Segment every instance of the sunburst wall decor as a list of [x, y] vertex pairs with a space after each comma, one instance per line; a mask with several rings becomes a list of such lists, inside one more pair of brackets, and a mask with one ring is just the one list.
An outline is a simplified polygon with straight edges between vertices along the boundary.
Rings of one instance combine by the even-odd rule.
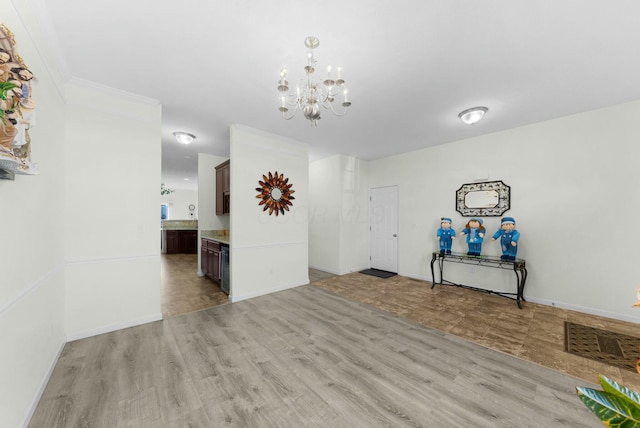
[[261, 199], [258, 205], [263, 206], [263, 211], [269, 210], [269, 215], [275, 213], [276, 217], [280, 214], [284, 215], [285, 211], [289, 211], [289, 206], [293, 205], [292, 200], [296, 199], [291, 195], [295, 192], [292, 188], [292, 184], [288, 183], [290, 178], [284, 178], [284, 174], [279, 174], [277, 171], [273, 173], [268, 172], [268, 176], [264, 174], [259, 182], [260, 187], [255, 190], [259, 192], [256, 198]]

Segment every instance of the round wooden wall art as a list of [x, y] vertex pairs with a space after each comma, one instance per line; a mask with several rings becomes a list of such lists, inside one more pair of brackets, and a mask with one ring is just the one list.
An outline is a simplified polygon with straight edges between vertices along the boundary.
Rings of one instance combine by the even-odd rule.
[[291, 195], [295, 192], [292, 188], [292, 184], [288, 183], [289, 178], [284, 178], [284, 174], [279, 174], [277, 171], [273, 173], [268, 172], [268, 176], [264, 174], [259, 182], [260, 187], [255, 190], [259, 192], [256, 198], [261, 199], [258, 205], [263, 206], [263, 212], [269, 210], [269, 216], [275, 213], [276, 217], [280, 214], [284, 215], [285, 211], [289, 211], [289, 206], [293, 205], [292, 200], [296, 199]]

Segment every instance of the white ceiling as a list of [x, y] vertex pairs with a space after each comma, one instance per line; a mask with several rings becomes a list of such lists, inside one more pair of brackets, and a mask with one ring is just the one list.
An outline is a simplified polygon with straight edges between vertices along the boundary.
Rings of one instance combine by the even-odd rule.
[[[312, 160], [339, 153], [369, 160], [629, 101], [640, 98], [640, 0], [570, 0], [542, 1], [520, 0], [328, 0], [313, 2], [294, 0], [181, 0], [113, 0], [100, 2], [83, 0], [36, 0], [45, 14], [52, 44], [59, 49], [63, 70], [70, 78], [83, 79], [162, 102], [162, 178], [169, 188], [194, 188], [197, 184], [197, 152], [229, 156], [229, 124], [238, 123], [308, 143]], [[285, 122], [280, 116], [276, 85], [281, 67], [287, 66], [290, 82], [302, 77], [306, 51], [304, 38], [313, 34], [321, 40], [315, 54], [320, 71], [328, 65], [342, 66], [353, 106], [344, 118], [325, 113], [316, 129], [301, 116]], [[457, 117], [458, 112], [478, 104], [490, 108], [484, 120], [474, 126], [464, 125]], [[176, 144], [173, 131], [189, 131], [198, 137], [189, 147]]]

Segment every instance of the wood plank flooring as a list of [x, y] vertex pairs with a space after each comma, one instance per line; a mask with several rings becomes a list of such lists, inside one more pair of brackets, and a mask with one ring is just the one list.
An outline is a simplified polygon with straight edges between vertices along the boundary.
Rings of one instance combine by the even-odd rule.
[[161, 304], [161, 310], [164, 318], [171, 317], [224, 304], [229, 303], [227, 294], [222, 291], [220, 286], [207, 277], [198, 277], [198, 254], [161, 254], [161, 281], [162, 285]]
[[523, 303], [523, 309], [519, 309], [514, 301], [497, 296], [455, 287], [438, 285], [432, 289], [431, 283], [400, 276], [383, 279], [357, 273], [353, 273], [319, 281], [313, 285], [347, 298], [371, 305], [384, 311], [454, 335], [476, 343], [577, 377], [589, 382], [598, 382], [598, 374], [603, 374], [635, 390], [640, 392], [640, 377], [637, 373], [564, 352], [564, 322], [568, 321], [601, 329], [614, 331], [633, 336], [639, 336], [638, 324], [527, 302]]
[[311, 285], [195, 312], [66, 344], [29, 427], [368, 427], [598, 427], [602, 424], [588, 411], [575, 394], [575, 386], [589, 384], [547, 368], [518, 359], [322, 289]]
[[[161, 254], [161, 283], [162, 287], [161, 300], [161, 309], [163, 318], [167, 318], [216, 306], [229, 303], [228, 295], [223, 292], [219, 285], [206, 277], [198, 277], [198, 254]], [[309, 269], [309, 277], [310, 283], [336, 276], [316, 269]]]

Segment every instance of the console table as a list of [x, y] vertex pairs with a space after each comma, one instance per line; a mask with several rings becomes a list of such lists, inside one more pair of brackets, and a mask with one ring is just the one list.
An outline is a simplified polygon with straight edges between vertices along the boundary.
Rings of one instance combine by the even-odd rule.
[[[432, 290], [436, 284], [450, 285], [497, 295], [517, 301], [518, 308], [522, 309], [521, 301], [525, 301], [523, 293], [527, 275], [526, 263], [524, 259], [505, 260], [495, 256], [472, 256], [461, 253], [443, 254], [433, 251], [431, 263], [432, 283]], [[512, 293], [502, 292], [455, 283], [448, 281], [443, 278], [443, 271], [445, 262], [455, 263], [486, 267], [510, 270], [515, 272], [517, 283], [517, 293]], [[440, 281], [436, 283], [435, 276], [434, 265], [436, 262], [439, 269], [440, 277]]]

